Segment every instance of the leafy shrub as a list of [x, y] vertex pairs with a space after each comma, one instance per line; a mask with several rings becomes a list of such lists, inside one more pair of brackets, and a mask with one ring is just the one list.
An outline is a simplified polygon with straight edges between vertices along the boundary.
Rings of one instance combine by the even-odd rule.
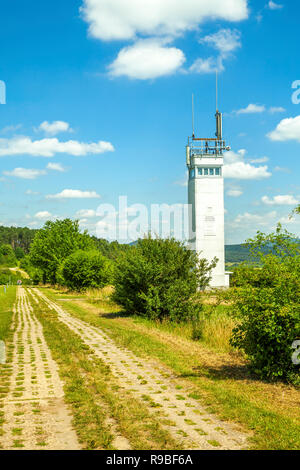
[[89, 250], [94, 249], [95, 245], [91, 238], [86, 231], [81, 234], [79, 227], [79, 222], [68, 219], [63, 220], [47, 221], [42, 229], [37, 231], [31, 246], [29, 258], [32, 265], [43, 272], [43, 282], [49, 281], [54, 284], [57, 282], [57, 272], [59, 267], [67, 257], [78, 250]]
[[2, 270], [4, 269], [0, 270], [0, 285], [4, 285], [11, 284], [16, 285], [19, 278], [15, 273], [13, 273], [9, 270]]
[[[269, 379], [280, 378], [288, 380], [292, 380], [299, 371], [299, 367], [292, 363], [292, 344], [300, 335], [300, 254], [299, 245], [293, 236], [281, 230], [280, 225], [275, 234], [265, 235], [259, 233], [255, 239], [251, 241], [254, 252], [260, 259], [261, 269], [248, 268], [244, 266], [239, 270], [238, 283], [240, 287], [236, 289], [234, 294], [235, 306], [239, 324], [233, 331], [231, 342], [232, 345], [244, 351], [250, 360], [252, 367], [260, 377]], [[266, 254], [261, 249], [267, 243], [272, 244], [272, 253]]]
[[173, 321], [196, 320], [201, 309], [201, 305], [193, 300], [198, 288], [203, 286], [209, 282], [211, 269], [214, 264], [203, 263], [199, 264], [198, 257], [193, 251], [189, 250], [181, 243], [173, 239], [153, 239], [149, 236], [137, 242], [136, 246], [125, 252], [120, 254], [116, 262], [114, 279], [115, 291], [114, 298], [128, 313], [144, 316], [151, 319], [160, 320], [167, 318]]
[[29, 255], [26, 255], [21, 259], [20, 264], [20, 268], [28, 274], [31, 280], [33, 285], [39, 285], [43, 280], [43, 273], [41, 269], [35, 267], [31, 264]]
[[17, 260], [20, 260], [24, 258], [25, 256], [24, 250], [20, 247], [16, 247], [14, 251], [15, 253], [15, 257], [16, 255]]
[[94, 250], [90, 251], [78, 250], [67, 258], [62, 266], [61, 273], [63, 277], [65, 285], [74, 290], [80, 291], [89, 287], [103, 287], [109, 283], [111, 275], [111, 263], [98, 251]]
[[13, 267], [17, 265], [17, 260], [14, 252], [10, 244], [5, 244], [1, 246], [0, 247], [0, 265]]

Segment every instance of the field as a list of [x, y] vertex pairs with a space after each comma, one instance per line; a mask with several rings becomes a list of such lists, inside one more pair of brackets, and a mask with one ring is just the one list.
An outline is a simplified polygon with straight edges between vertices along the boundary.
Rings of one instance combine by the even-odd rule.
[[18, 288], [16, 311], [12, 322], [13, 331], [7, 332], [11, 319], [11, 308], [14, 301], [14, 288], [0, 298], [1, 311], [6, 310], [9, 314], [0, 316], [0, 339], [6, 337], [9, 354], [8, 363], [0, 368], [4, 381], [0, 388], [2, 433], [0, 443], [4, 449], [22, 448], [29, 449], [247, 449], [300, 449], [300, 392], [294, 387], [279, 383], [272, 384], [258, 380], [249, 373], [245, 359], [230, 347], [228, 341], [234, 322], [229, 315], [230, 305], [217, 305], [205, 298], [205, 312], [201, 329], [201, 340], [192, 340], [193, 329], [185, 324], [158, 323], [138, 317], [126, 316], [110, 298], [111, 287], [100, 290], [92, 290], [79, 294], [51, 288]]

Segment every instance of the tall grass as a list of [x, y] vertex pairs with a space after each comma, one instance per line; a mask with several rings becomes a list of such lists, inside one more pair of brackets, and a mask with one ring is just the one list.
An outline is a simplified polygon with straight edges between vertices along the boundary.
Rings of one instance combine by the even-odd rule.
[[6, 294], [3, 286], [0, 286], [0, 340], [5, 340], [8, 335], [12, 319], [13, 309], [13, 305], [15, 301], [16, 295], [16, 287], [11, 286], [6, 290]]
[[[153, 326], [161, 330], [169, 332], [188, 339], [192, 339], [200, 341], [210, 347], [223, 352], [230, 352], [234, 349], [230, 346], [229, 342], [235, 323], [234, 319], [230, 316], [231, 310], [231, 305], [223, 305], [219, 303], [218, 299], [215, 299], [214, 295], [205, 294], [200, 296], [199, 301], [204, 302], [203, 309], [198, 323], [184, 322], [175, 323], [167, 320], [160, 322], [151, 320], [138, 316], [134, 316], [135, 322], [144, 324], [150, 327]], [[121, 309], [111, 298], [114, 289], [111, 285], [101, 289], [89, 289], [85, 291], [84, 298], [90, 303], [97, 305], [104, 313], [121, 311]]]
[[205, 304], [202, 316], [200, 317], [202, 337], [199, 339], [206, 344], [221, 351], [232, 351], [232, 348], [229, 343], [233, 328], [235, 327], [235, 321], [230, 315], [230, 307], [221, 305], [213, 306], [206, 306]]

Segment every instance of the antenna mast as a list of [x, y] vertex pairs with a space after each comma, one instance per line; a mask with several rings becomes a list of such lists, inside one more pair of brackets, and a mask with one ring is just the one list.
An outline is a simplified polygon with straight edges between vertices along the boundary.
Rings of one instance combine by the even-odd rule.
[[215, 134], [218, 140], [222, 140], [222, 115], [218, 110], [218, 72], [216, 69], [216, 115], [215, 113], [216, 121], [216, 134]]
[[218, 72], [216, 69], [216, 112], [218, 112]]
[[194, 139], [195, 136], [194, 127], [194, 94], [192, 94], [192, 125], [193, 131], [192, 135]]

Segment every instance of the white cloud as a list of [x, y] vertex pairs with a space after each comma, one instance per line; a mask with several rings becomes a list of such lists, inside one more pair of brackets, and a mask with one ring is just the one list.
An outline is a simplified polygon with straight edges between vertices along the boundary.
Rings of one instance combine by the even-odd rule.
[[282, 224], [288, 224], [286, 225], [297, 224], [299, 227], [299, 220], [296, 220], [295, 217], [289, 216], [284, 216], [280, 218], [279, 221]]
[[145, 1], [137, 0], [94, 0], [84, 0], [81, 10], [84, 19], [89, 25], [89, 34], [93, 37], [103, 40], [130, 40], [140, 36], [176, 36], [192, 30], [196, 30], [199, 24], [208, 20], [242, 21], [248, 17], [247, 0], [187, 0], [183, 2], [172, 0], [149, 0]]
[[3, 174], [7, 176], [11, 176], [23, 179], [35, 179], [39, 176], [47, 174], [45, 170], [32, 169], [18, 168], [13, 169], [15, 170], [9, 171], [4, 171]]
[[100, 194], [99, 196], [95, 191], [85, 191], [69, 189], [64, 189], [63, 191], [57, 194], [51, 195], [47, 195], [46, 198], [49, 199], [81, 199], [96, 198], [100, 198]]
[[269, 161], [269, 158], [265, 156], [266, 157], [263, 157], [255, 159], [251, 159], [250, 162], [251, 163], [264, 163]]
[[100, 154], [106, 152], [110, 152], [114, 151], [113, 145], [109, 142], [101, 141], [94, 143], [84, 143], [77, 141], [71, 140], [64, 142], [59, 141], [57, 138], [47, 138], [40, 140], [33, 141], [30, 137], [23, 136], [19, 137], [15, 137], [11, 139], [0, 139], [0, 156], [27, 155], [47, 157], [52, 157], [56, 154], [63, 153], [69, 154], [75, 156], [84, 156], [90, 154]]
[[91, 218], [96, 217], [96, 211], [91, 209], [83, 209], [76, 212], [76, 216], [77, 216], [81, 218], [85, 218], [82, 220], [85, 220], [85, 222], [87, 218]]
[[70, 127], [69, 123], [62, 121], [54, 121], [51, 123], [47, 122], [49, 121], [43, 121], [45, 122], [41, 123], [38, 129], [45, 132], [47, 134], [51, 135], [55, 135], [62, 132], [72, 132], [72, 130]]
[[182, 51], [174, 47], [167, 47], [158, 41], [148, 40], [142, 40], [137, 42], [133, 45], [122, 49], [113, 63], [108, 66], [110, 76], [114, 77], [125, 76], [132, 79], [153, 79], [162, 76], [169, 75], [177, 71], [182, 66], [185, 61], [185, 57]]
[[238, 197], [242, 195], [243, 193], [244, 192], [238, 189], [231, 189], [227, 191], [226, 194], [231, 197]]
[[277, 211], [273, 211], [265, 214], [253, 214], [246, 212], [243, 214], [239, 214], [235, 219], [233, 223], [234, 226], [240, 225], [247, 226], [255, 224], [256, 225], [265, 226], [269, 225], [270, 221], [274, 220], [277, 215]]
[[270, 0], [268, 3], [268, 8], [271, 10], [275, 10], [282, 9], [283, 7], [283, 5], [275, 3], [274, 1]]
[[241, 43], [240, 39], [241, 35], [239, 31], [235, 30], [227, 29], [221, 29], [216, 33], [206, 36], [200, 40], [201, 43], [205, 43], [210, 45], [217, 49], [224, 57], [231, 53], [235, 50], [241, 47]]
[[[188, 0], [181, 2], [174, 0], [148, 0], [144, 2], [139, 0], [88, 0], [83, 0], [81, 11], [83, 18], [89, 25], [89, 35], [103, 41], [122, 40], [134, 41], [137, 43], [122, 49], [115, 60], [108, 68], [110, 76], [125, 76], [131, 78], [146, 79], [159, 77], [173, 73], [181, 67], [185, 60], [184, 52], [174, 47], [167, 47], [161, 43], [170, 42], [190, 31], [197, 31], [200, 24], [206, 21], [221, 20], [237, 22], [246, 19], [248, 14], [247, 0]], [[219, 51], [221, 59], [233, 52], [240, 45], [238, 32], [223, 28], [219, 32], [203, 38], [203, 42], [211, 45]], [[208, 59], [198, 59], [189, 71], [200, 73], [211, 73], [214, 58]], [[217, 70], [223, 70], [222, 59], [221, 62], [216, 62]], [[150, 43], [146, 49], [146, 42]]]
[[272, 114], [285, 112], [286, 111], [285, 108], [281, 107], [270, 107], [269, 110], [270, 113]]
[[67, 170], [59, 163], [51, 163], [53, 162], [49, 163], [48, 164], [46, 168], [53, 171], [64, 172]]
[[37, 212], [34, 217], [41, 220], [48, 219], [52, 217], [52, 214], [50, 212], [46, 211], [39, 211], [41, 212]]
[[268, 171], [268, 167], [266, 166], [255, 167], [248, 163], [242, 162], [236, 162], [228, 165], [224, 165], [223, 172], [225, 178], [239, 179], [244, 180], [255, 180], [264, 179], [270, 177], [271, 173]]
[[275, 141], [282, 141], [295, 140], [300, 142], [300, 115], [296, 116], [297, 117], [283, 119], [277, 126], [275, 130], [267, 134], [270, 140]]
[[205, 74], [209, 74], [217, 72], [221, 72], [224, 70], [223, 61], [221, 57], [210, 57], [206, 59], [204, 59], [200, 58], [196, 59], [194, 63], [190, 66], [189, 71], [193, 73]]
[[14, 132], [18, 130], [22, 127], [22, 124], [19, 124], [14, 126], [14, 125], [5, 126], [0, 132], [1, 134], [5, 134], [10, 132]]
[[261, 199], [264, 204], [269, 205], [291, 205], [293, 206], [299, 203], [299, 200], [294, 197], [295, 196], [287, 195], [277, 195], [279, 196], [274, 196], [272, 199], [267, 196], [263, 196], [262, 199]]
[[274, 169], [274, 171], [278, 172], [289, 173], [291, 172], [289, 168], [277, 166]]
[[38, 195], [39, 193], [40, 192], [36, 192], [32, 190], [28, 189], [29, 190], [26, 190], [25, 194], [28, 195]]
[[237, 153], [230, 151], [225, 154], [224, 161], [223, 174], [225, 178], [245, 180], [256, 180], [268, 178], [272, 175], [268, 170], [268, 166], [266, 165], [257, 167], [245, 162], [244, 159], [246, 153], [246, 149], [240, 149]]
[[266, 109], [264, 105], [259, 105], [250, 103], [247, 107], [236, 111], [234, 112], [238, 115], [243, 114], [248, 114], [261, 113], [265, 111], [266, 111]]
[[226, 29], [221, 29], [216, 33], [209, 35], [205, 36], [204, 38], [200, 39], [200, 43], [208, 44], [216, 49], [219, 53], [219, 57], [209, 57], [205, 59], [201, 58], [196, 59], [192, 65], [189, 69], [190, 72], [193, 72], [203, 74], [215, 73], [216, 71], [221, 72], [224, 70], [224, 66], [223, 61], [232, 55], [233, 51], [240, 47], [241, 47], [240, 32], [236, 30]]

